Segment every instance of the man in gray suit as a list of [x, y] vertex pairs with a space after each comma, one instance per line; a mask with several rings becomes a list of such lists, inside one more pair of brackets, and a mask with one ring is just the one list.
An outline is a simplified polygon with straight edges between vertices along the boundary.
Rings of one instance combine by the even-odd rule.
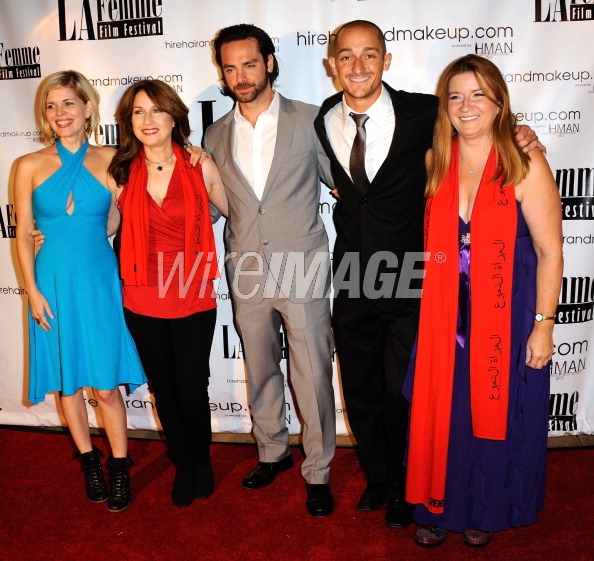
[[326, 516], [332, 512], [334, 504], [329, 485], [329, 465], [335, 451], [335, 406], [332, 382], [332, 343], [329, 300], [325, 297], [330, 283], [328, 238], [319, 213], [320, 181], [330, 177], [328, 160], [318, 142], [312, 124], [319, 108], [285, 98], [272, 89], [279, 70], [273, 42], [264, 31], [252, 25], [241, 24], [222, 29], [215, 39], [215, 56], [222, 75], [223, 93], [236, 99], [235, 108], [209, 127], [204, 137], [204, 146], [217, 162], [226, 190], [230, 210], [225, 231], [227, 279], [231, 289], [235, 322], [243, 342], [254, 433], [258, 441], [259, 463], [243, 480], [244, 488], [257, 489], [269, 485], [278, 473], [289, 469], [293, 464], [285, 418], [284, 376], [280, 368], [281, 350], [279, 333], [282, 325], [288, 340], [290, 378], [303, 424], [303, 444], [306, 456], [301, 467], [307, 490], [306, 508], [312, 516]]

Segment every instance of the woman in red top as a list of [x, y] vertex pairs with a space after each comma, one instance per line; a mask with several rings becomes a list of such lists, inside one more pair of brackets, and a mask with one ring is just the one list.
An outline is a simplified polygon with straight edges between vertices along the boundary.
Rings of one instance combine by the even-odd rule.
[[209, 359], [216, 319], [216, 298], [211, 281], [218, 275], [215, 243], [210, 216], [209, 199], [226, 215], [227, 203], [219, 172], [212, 160], [206, 158], [201, 165], [193, 167], [183, 146], [187, 144], [190, 131], [188, 109], [173, 89], [161, 81], [145, 80], [132, 85], [124, 94], [116, 110], [116, 118], [120, 127], [121, 143], [109, 169], [120, 188], [116, 194], [123, 219], [121, 228], [120, 267], [123, 284], [124, 314], [155, 397], [156, 408], [167, 440], [169, 456], [177, 469], [171, 497], [176, 506], [189, 506], [195, 497], [206, 498], [212, 494], [214, 487], [210, 458], [211, 426], [208, 390], [209, 376]]

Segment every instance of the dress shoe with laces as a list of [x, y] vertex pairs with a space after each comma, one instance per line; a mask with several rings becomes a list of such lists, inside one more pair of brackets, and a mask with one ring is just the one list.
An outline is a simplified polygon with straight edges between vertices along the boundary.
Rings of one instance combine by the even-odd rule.
[[369, 484], [362, 494], [358, 503], [355, 508], [360, 511], [371, 511], [379, 509], [386, 503], [388, 496], [385, 486], [377, 484]]
[[447, 530], [444, 528], [433, 526], [419, 526], [415, 532], [414, 539], [417, 544], [426, 547], [435, 547], [440, 545], [445, 541], [447, 534]]
[[463, 540], [466, 545], [473, 547], [484, 547], [491, 541], [493, 536], [492, 532], [486, 532], [476, 529], [472, 529], [464, 531], [463, 536]]
[[259, 462], [257, 466], [247, 474], [247, 476], [243, 479], [242, 486], [248, 489], [259, 489], [270, 485], [274, 480], [277, 474], [290, 469], [293, 465], [292, 455], [290, 455], [276, 462]]
[[334, 508], [334, 501], [331, 493], [329, 484], [306, 484], [307, 494], [306, 507], [309, 514], [313, 516], [327, 516], [331, 514]]
[[412, 521], [412, 507], [403, 499], [397, 499], [390, 497], [388, 500], [388, 505], [385, 518], [386, 526], [390, 528], [404, 529], [410, 525]]

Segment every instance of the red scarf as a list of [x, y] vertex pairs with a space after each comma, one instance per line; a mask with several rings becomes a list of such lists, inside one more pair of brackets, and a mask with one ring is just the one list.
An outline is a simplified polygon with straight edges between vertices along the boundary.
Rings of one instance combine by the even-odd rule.
[[[458, 139], [453, 142], [451, 161], [447, 176], [435, 195], [427, 201], [425, 220], [425, 251], [430, 253], [423, 288], [412, 401], [407, 469], [407, 502], [424, 504], [430, 512], [443, 513], [455, 357], [459, 283], [459, 224]], [[470, 373], [472, 426], [474, 437], [504, 441], [506, 434], [510, 359], [512, 284], [517, 215], [514, 187], [494, 180], [498, 164], [494, 148], [491, 148], [472, 211], [470, 250], [471, 331], [470, 338]]]
[[[184, 198], [185, 214], [184, 280], [187, 281], [196, 260], [200, 260], [192, 278], [192, 282], [202, 282], [206, 263], [209, 262], [209, 279], [218, 277], [218, 269], [214, 237], [210, 215], [209, 201], [200, 166], [192, 167], [187, 152], [180, 146], [174, 143], [173, 147], [180, 173]], [[123, 217], [121, 235], [120, 270], [124, 284], [140, 286], [147, 285], [149, 214], [149, 196], [147, 192], [148, 173], [145, 161], [145, 153], [142, 149], [131, 163], [128, 183], [124, 185], [123, 200], [121, 208]]]

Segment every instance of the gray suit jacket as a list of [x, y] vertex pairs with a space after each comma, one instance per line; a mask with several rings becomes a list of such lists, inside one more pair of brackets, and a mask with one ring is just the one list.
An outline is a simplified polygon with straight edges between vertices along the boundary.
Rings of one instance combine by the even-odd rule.
[[276, 145], [270, 170], [261, 200], [258, 199], [233, 157], [233, 143], [235, 126], [234, 109], [207, 128], [203, 145], [217, 163], [225, 187], [229, 205], [229, 214], [225, 230], [227, 280], [236, 304], [242, 302], [257, 304], [265, 297], [277, 296], [286, 297], [295, 302], [305, 302], [325, 296], [330, 284], [328, 238], [319, 212], [320, 180], [329, 185], [330, 171], [328, 159], [320, 145], [312, 124], [318, 112], [318, 107], [280, 97], [280, 109]]

